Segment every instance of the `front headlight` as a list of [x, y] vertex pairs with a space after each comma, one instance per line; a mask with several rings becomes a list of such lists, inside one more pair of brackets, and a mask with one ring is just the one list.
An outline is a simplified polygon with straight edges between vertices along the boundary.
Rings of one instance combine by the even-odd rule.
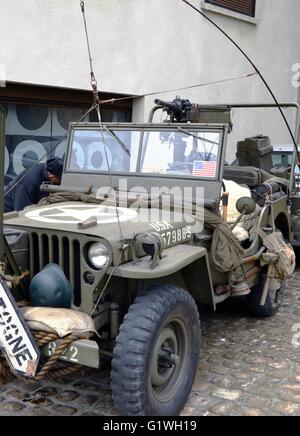
[[99, 270], [104, 268], [108, 265], [109, 261], [109, 252], [106, 246], [100, 243], [94, 243], [89, 247], [88, 252], [88, 257], [89, 261], [94, 268]]

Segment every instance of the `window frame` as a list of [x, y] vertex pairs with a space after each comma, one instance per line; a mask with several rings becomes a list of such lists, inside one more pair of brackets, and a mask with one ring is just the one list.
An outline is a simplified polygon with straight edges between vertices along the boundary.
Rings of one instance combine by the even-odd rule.
[[210, 2], [210, 0], [201, 0], [201, 8], [206, 11], [214, 13], [223, 14], [221, 15], [227, 16], [231, 18], [240, 20], [253, 25], [257, 25], [258, 24], [260, 20], [259, 19], [260, 14], [259, 13], [259, 5], [258, 0], [255, 0], [255, 15], [254, 17], [243, 13], [240, 13], [225, 7], [226, 6], [217, 5], [213, 3]]
[[178, 124], [167, 125], [163, 127], [159, 125], [144, 124], [140, 125], [130, 126], [120, 123], [105, 123], [105, 125], [115, 132], [124, 130], [137, 131], [141, 133], [139, 146], [139, 150], [136, 168], [136, 171], [132, 172], [112, 171], [91, 171], [75, 170], [70, 167], [72, 152], [72, 144], [74, 140], [74, 132], [77, 130], [100, 130], [98, 125], [89, 125], [82, 125], [78, 124], [70, 127], [67, 155], [65, 162], [64, 171], [66, 175], [83, 174], [97, 177], [102, 176], [133, 177], [144, 178], [151, 177], [152, 179], [179, 180], [184, 180], [208, 182], [216, 182], [220, 180], [221, 174], [221, 169], [224, 152], [227, 139], [227, 125], [219, 124], [214, 125], [196, 124], [190, 124], [186, 129], [192, 132], [190, 133], [203, 131], [220, 133], [220, 140], [217, 164], [217, 171], [216, 176], [212, 178], [208, 177], [197, 177], [188, 175], [170, 174], [166, 174], [162, 175], [158, 173], [141, 172], [141, 158], [145, 136], [148, 132], [175, 131], [177, 127], [185, 127], [185, 124], [176, 125]]

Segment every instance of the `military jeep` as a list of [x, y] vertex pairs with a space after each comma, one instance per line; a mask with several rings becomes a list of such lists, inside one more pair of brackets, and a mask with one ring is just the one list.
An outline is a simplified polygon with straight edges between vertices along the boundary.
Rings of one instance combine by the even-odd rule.
[[[127, 123], [71, 123], [61, 186], [43, 185], [42, 189], [50, 194], [42, 203], [4, 216], [5, 232], [10, 254], [21, 274], [28, 270], [30, 275], [27, 285], [49, 264], [57, 264], [71, 284], [73, 292], [70, 310], [88, 314], [93, 320], [96, 332], [90, 339], [77, 340], [68, 347], [63, 356], [64, 361], [99, 369], [104, 361], [111, 360], [112, 393], [117, 412], [122, 415], [178, 415], [184, 406], [192, 387], [201, 348], [201, 328], [198, 308], [200, 304], [210, 305], [216, 311], [218, 304], [228, 299], [243, 296], [252, 314], [265, 317], [274, 315], [280, 307], [284, 288], [284, 279], [273, 289], [268, 267], [274, 260], [268, 260], [260, 229], [267, 235], [277, 229], [287, 241], [291, 236], [287, 192], [274, 201], [270, 198], [258, 211], [250, 196], [239, 201], [236, 223], [226, 223], [227, 200], [223, 180], [230, 177], [240, 184], [249, 175], [256, 177], [256, 185], [263, 183], [259, 170], [247, 167], [236, 169], [234, 174], [224, 165], [227, 139], [231, 129], [231, 108], [192, 105], [178, 99], [171, 103], [157, 101], [148, 123], [139, 124]], [[234, 237], [231, 230], [237, 223], [247, 219], [250, 214], [253, 220], [248, 238], [240, 244]], [[232, 267], [221, 269], [214, 259], [227, 256], [240, 254], [239, 274], [235, 275]], [[216, 254], [215, 232], [225, 236], [224, 252]], [[157, 110], [165, 110], [169, 115], [166, 122], [157, 124], [152, 121]], [[42, 349], [44, 356], [50, 356], [56, 345], [52, 343]], [[48, 294], [43, 285], [39, 294]]]

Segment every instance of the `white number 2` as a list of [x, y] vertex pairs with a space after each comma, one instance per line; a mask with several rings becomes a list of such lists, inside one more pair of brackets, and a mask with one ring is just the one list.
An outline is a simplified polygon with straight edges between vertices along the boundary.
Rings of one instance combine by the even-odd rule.
[[[64, 360], [68, 360], [72, 362], [77, 363], [78, 361], [77, 356], [79, 351], [78, 348], [72, 345], [69, 350], [66, 348], [61, 355], [60, 358]], [[50, 342], [48, 346], [49, 354], [51, 356], [53, 355], [57, 347], [57, 346], [56, 342]], [[67, 355], [67, 349], [69, 352], [69, 358]]]

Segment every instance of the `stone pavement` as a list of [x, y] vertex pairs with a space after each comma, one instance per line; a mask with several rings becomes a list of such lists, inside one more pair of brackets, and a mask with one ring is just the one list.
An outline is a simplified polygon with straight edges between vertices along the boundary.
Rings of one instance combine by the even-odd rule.
[[[300, 271], [289, 282], [284, 303], [279, 314], [269, 320], [260, 320], [249, 317], [242, 302], [237, 300], [226, 303], [219, 307], [216, 315], [206, 308], [201, 308], [203, 334], [202, 351], [197, 374], [192, 393], [182, 414], [183, 416], [244, 415], [256, 416], [265, 415], [293, 415], [300, 416], [300, 334], [299, 338], [299, 348], [292, 347], [292, 339], [295, 334], [292, 330], [293, 326], [300, 323]], [[78, 375], [65, 385], [48, 380], [39, 385], [29, 385], [16, 380], [0, 387], [0, 415], [106, 415], [115, 415], [111, 397], [109, 371], [97, 372], [90, 370], [82, 370]]]

